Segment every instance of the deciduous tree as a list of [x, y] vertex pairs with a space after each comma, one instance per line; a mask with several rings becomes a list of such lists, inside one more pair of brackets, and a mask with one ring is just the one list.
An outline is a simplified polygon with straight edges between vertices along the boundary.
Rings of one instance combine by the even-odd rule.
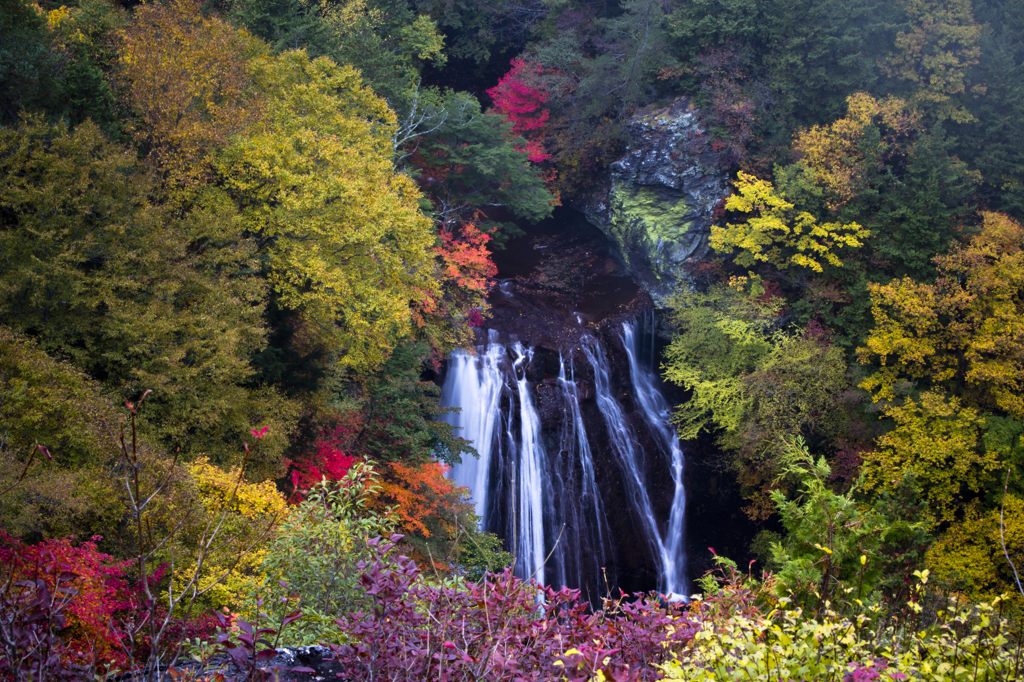
[[132, 23], [125, 32], [120, 58], [129, 103], [141, 114], [137, 134], [172, 186], [188, 186], [208, 179], [213, 148], [224, 145], [231, 135], [242, 131], [258, 117], [259, 106], [252, 93], [246, 64], [247, 56], [264, 49], [260, 44], [220, 19], [203, 14], [202, 4], [196, 0], [174, 0], [168, 3], [143, 4], [135, 13]]
[[735, 258], [739, 265], [748, 267], [759, 261], [766, 262], [780, 268], [799, 266], [821, 273], [824, 262], [838, 267], [843, 265], [836, 252], [841, 249], [860, 246], [869, 233], [856, 222], [845, 224], [834, 222], [822, 223], [807, 211], [797, 211], [795, 206], [778, 193], [771, 183], [740, 171], [736, 187], [738, 193], [728, 196], [725, 206], [726, 210], [751, 215], [743, 224], [727, 224], [724, 228], [712, 224], [710, 246], [717, 251], [728, 254], [740, 249]]
[[876, 372], [860, 385], [873, 392], [876, 400], [893, 400], [896, 396], [896, 383], [901, 380], [913, 380], [947, 388], [963, 397], [967, 404], [989, 410], [1002, 409], [1020, 421], [1024, 416], [1024, 344], [1024, 311], [1019, 295], [1024, 279], [1024, 227], [1005, 215], [985, 212], [983, 228], [967, 244], [935, 259], [940, 275], [934, 284], [920, 284], [906, 277], [886, 285], [875, 284], [870, 287], [875, 326], [859, 353], [862, 362], [876, 364]]
[[360, 370], [373, 369], [386, 359], [397, 340], [411, 331], [413, 307], [438, 291], [432, 248], [436, 239], [430, 220], [420, 211], [418, 189], [409, 178], [396, 172], [390, 155], [395, 116], [386, 103], [361, 84], [358, 72], [324, 58], [313, 60], [297, 50], [274, 57], [259, 57], [252, 62], [251, 75], [265, 100], [265, 116], [249, 135], [236, 137], [217, 162], [224, 184], [238, 203], [245, 229], [256, 235], [266, 253], [271, 281], [283, 305], [300, 313], [344, 366]]

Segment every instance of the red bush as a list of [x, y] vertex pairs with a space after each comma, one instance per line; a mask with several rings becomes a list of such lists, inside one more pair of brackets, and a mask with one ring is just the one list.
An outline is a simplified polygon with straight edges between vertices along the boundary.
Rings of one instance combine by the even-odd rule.
[[19, 540], [0, 533], [0, 562], [10, 570], [16, 579], [42, 580], [50, 591], [56, 590], [64, 577], [73, 576], [68, 584], [76, 591], [66, 608], [66, 631], [63, 635], [65, 650], [63, 655], [74, 662], [85, 663], [95, 660], [116, 665], [124, 663], [120, 632], [116, 626], [117, 615], [132, 607], [131, 592], [124, 573], [131, 561], [119, 562], [112, 557], [98, 551], [95, 538], [76, 545], [73, 537], [47, 540], [37, 545], [26, 545]]
[[608, 604], [604, 612], [593, 614], [576, 589], [556, 591], [513, 577], [509, 571], [461, 589], [434, 586], [421, 579], [416, 563], [404, 556], [394, 557], [388, 554], [402, 536], [393, 536], [388, 543], [378, 538], [370, 543], [377, 550], [377, 560], [366, 568], [360, 582], [373, 600], [372, 611], [343, 617], [337, 623], [354, 644], [331, 647], [336, 662], [342, 666], [344, 679], [405, 680], [435, 679], [456, 682], [472, 680], [566, 680], [573, 682], [594, 679], [600, 669], [606, 680], [657, 680], [656, 665], [667, 661], [677, 649], [693, 637], [696, 627], [683, 613], [682, 606], [660, 602], [655, 596], [642, 596], [630, 603], [622, 601]]
[[355, 424], [343, 423], [324, 435], [315, 443], [316, 451], [315, 456], [303, 460], [291, 462], [290, 480], [295, 493], [293, 499], [298, 502], [303, 498], [302, 492], [325, 478], [330, 481], [338, 481], [343, 479], [349, 470], [360, 459], [346, 452], [357, 431]]

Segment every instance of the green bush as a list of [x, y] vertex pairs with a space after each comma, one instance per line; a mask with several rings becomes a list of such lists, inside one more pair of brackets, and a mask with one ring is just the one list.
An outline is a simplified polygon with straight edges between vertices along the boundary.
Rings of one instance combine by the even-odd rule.
[[275, 624], [289, 611], [300, 610], [304, 617], [289, 627], [289, 641], [296, 645], [316, 644], [326, 640], [339, 641], [334, 620], [345, 613], [357, 610], [369, 601], [359, 583], [361, 562], [369, 562], [373, 556], [366, 543], [376, 536], [390, 537], [397, 526], [390, 512], [380, 513], [367, 509], [369, 498], [380, 488], [372, 465], [359, 463], [353, 466], [340, 482], [323, 481], [313, 486], [308, 495], [279, 527], [263, 558], [264, 585], [247, 609], [253, 613], [265, 612]]

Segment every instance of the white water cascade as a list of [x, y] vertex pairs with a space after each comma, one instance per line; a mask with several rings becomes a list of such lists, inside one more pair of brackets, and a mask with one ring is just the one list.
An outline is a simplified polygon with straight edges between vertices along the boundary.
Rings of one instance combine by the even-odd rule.
[[563, 403], [563, 417], [560, 438], [560, 453], [567, 453], [570, 466], [558, 468], [558, 487], [564, 497], [560, 515], [566, 526], [576, 530], [574, 540], [558, 543], [558, 573], [561, 584], [579, 586], [585, 574], [597, 575], [606, 565], [606, 546], [609, 534], [604, 508], [597, 482], [595, 464], [580, 406], [580, 396], [571, 356], [567, 375], [565, 358], [560, 352], [558, 383]]
[[650, 545], [657, 561], [661, 583], [659, 591], [672, 593], [675, 586], [667, 582], [670, 570], [674, 570], [674, 560], [669, 551], [669, 540], [662, 535], [648, 489], [648, 473], [643, 452], [639, 448], [623, 409], [612, 393], [609, 364], [600, 345], [591, 337], [586, 337], [581, 347], [594, 369], [597, 402], [605, 421], [607, 432], [624, 474], [625, 484], [633, 503], [633, 510], [642, 525], [645, 538]]
[[[648, 424], [659, 441], [662, 451], [668, 455], [674, 490], [664, 542], [666, 559], [663, 578], [665, 592], [684, 597], [689, 594], [686, 572], [685, 519], [686, 495], [684, 484], [684, 473], [685, 457], [677, 434], [670, 422], [671, 408], [657, 386], [657, 379], [652, 369], [640, 363], [640, 353], [635, 323], [623, 323], [623, 343], [629, 360], [631, 382], [634, 390], [634, 396]], [[652, 312], [651, 323], [651, 356], [653, 365], [655, 332]]]
[[516, 459], [514, 488], [516, 492], [517, 509], [515, 515], [517, 523], [515, 527], [517, 567], [521, 575], [534, 578], [542, 585], [545, 581], [544, 570], [545, 548], [544, 525], [544, 500], [551, 500], [551, 493], [546, 474], [546, 456], [541, 439], [541, 424], [530, 393], [525, 367], [532, 358], [533, 350], [525, 348], [516, 341], [512, 349], [516, 356], [513, 366], [519, 400], [520, 430], [519, 452]]
[[[526, 347], [519, 342], [501, 343], [493, 330], [475, 354], [455, 351], [448, 364], [441, 405], [461, 409], [444, 418], [456, 428], [456, 434], [471, 441], [480, 458], [464, 455], [462, 463], [453, 467], [451, 476], [458, 485], [467, 487], [483, 529], [501, 535], [515, 558], [515, 574], [555, 587], [579, 588], [593, 601], [623, 579], [637, 581], [669, 595], [686, 595], [684, 453], [668, 420], [669, 405], [659, 391], [653, 371], [642, 363], [635, 326], [627, 325], [621, 330], [628, 363], [619, 355], [614, 370], [600, 339], [587, 335], [578, 346], [556, 352]], [[614, 506], [608, 505], [602, 494], [612, 494]]]
[[473, 442], [479, 458], [465, 456], [452, 470], [452, 478], [458, 485], [470, 488], [476, 515], [484, 519], [488, 510], [488, 482], [495, 439], [495, 430], [500, 418], [500, 401], [504, 380], [499, 364], [505, 357], [505, 347], [497, 342], [493, 331], [489, 343], [479, 354], [470, 354], [460, 350], [454, 351], [449, 361], [448, 379], [444, 385], [441, 398], [442, 405], [460, 407], [460, 412], [446, 414], [443, 419], [455, 427], [457, 435]]

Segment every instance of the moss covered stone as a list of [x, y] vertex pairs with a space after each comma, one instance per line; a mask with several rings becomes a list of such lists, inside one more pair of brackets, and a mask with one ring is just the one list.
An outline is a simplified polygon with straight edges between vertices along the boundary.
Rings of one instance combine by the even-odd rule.
[[659, 306], [686, 278], [684, 264], [704, 257], [714, 207], [727, 192], [727, 177], [718, 159], [706, 151], [695, 151], [692, 141], [700, 136], [698, 116], [683, 97], [667, 108], [639, 115], [631, 122], [629, 146], [624, 156], [610, 166], [608, 176], [579, 204], [589, 221], [603, 231], [613, 242], [620, 258]]

